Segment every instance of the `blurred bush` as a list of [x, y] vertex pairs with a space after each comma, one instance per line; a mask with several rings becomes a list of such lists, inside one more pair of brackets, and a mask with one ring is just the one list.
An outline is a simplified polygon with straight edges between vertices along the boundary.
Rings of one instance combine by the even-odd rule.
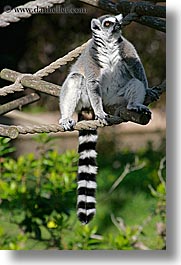
[[[99, 157], [100, 170], [97, 179], [98, 185], [97, 200], [98, 204], [96, 217], [89, 225], [83, 226], [77, 221], [76, 212], [76, 183], [77, 161], [78, 157], [76, 151], [69, 151], [60, 155], [53, 148], [53, 143], [51, 138], [45, 134], [35, 137], [38, 143], [39, 159], [31, 154], [16, 159], [11, 158], [10, 154], [13, 150], [10, 146], [10, 141], [4, 138], [0, 138], [0, 243], [0, 249], [11, 249], [15, 250], [26, 249], [80, 249], [84, 250], [97, 249], [165, 249], [165, 240], [166, 235], [165, 228], [165, 161], [163, 157], [161, 163], [155, 164], [147, 168], [148, 162], [151, 156], [155, 155], [158, 151], [149, 150], [150, 154], [146, 159], [142, 157], [144, 152], [137, 155], [140, 157], [135, 159], [135, 155], [129, 155], [123, 152], [122, 158], [117, 154], [111, 157], [105, 155]], [[124, 175], [125, 167], [128, 169]], [[154, 176], [153, 180], [148, 176]], [[109, 167], [107, 164], [109, 158]]]

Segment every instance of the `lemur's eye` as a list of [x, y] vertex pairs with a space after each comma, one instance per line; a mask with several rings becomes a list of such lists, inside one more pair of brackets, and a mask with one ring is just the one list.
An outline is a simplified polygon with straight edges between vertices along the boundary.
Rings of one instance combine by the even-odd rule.
[[108, 27], [107, 28], [111, 26], [113, 23], [114, 22], [106, 21], [104, 23], [104, 27]]

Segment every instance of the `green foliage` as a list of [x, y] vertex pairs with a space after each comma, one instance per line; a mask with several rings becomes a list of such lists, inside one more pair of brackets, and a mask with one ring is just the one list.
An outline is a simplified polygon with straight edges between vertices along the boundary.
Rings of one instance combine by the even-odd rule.
[[7, 138], [0, 137], [0, 157], [2, 157], [7, 154], [9, 154], [14, 151], [15, 151], [15, 148], [11, 147], [10, 144], [10, 140], [11, 139]]
[[10, 154], [13, 150], [8, 139], [0, 138], [1, 145], [0, 170], [0, 249], [9, 249], [13, 250], [28, 249], [63, 249], [82, 250], [105, 249], [131, 250], [134, 249], [165, 249], [165, 208], [166, 204], [165, 197], [166, 193], [165, 186], [165, 158], [158, 163], [160, 157], [164, 157], [162, 151], [154, 151], [151, 146], [144, 150], [140, 150], [136, 155], [132, 152], [126, 150], [121, 153], [115, 152], [108, 156], [104, 154], [99, 156], [100, 171], [98, 175], [97, 210], [97, 214], [93, 221], [88, 225], [84, 226], [77, 221], [76, 213], [76, 177], [78, 156], [75, 151], [69, 151], [60, 155], [53, 147], [53, 139], [44, 134], [34, 137], [38, 144], [38, 156], [31, 154], [21, 156], [16, 159], [12, 158]]
[[[61, 227], [63, 214], [69, 215], [71, 210], [74, 206], [75, 202], [75, 196], [72, 196], [76, 189], [76, 177], [77, 165], [76, 167], [77, 157], [74, 151], [70, 151], [60, 156], [55, 150], [48, 148], [43, 150], [43, 146], [49, 143], [50, 139], [45, 136], [41, 138], [42, 143], [40, 146], [41, 156], [38, 160], [32, 153], [25, 156], [21, 156], [16, 160], [9, 157], [5, 157], [1, 166], [0, 193], [1, 201], [1, 209], [4, 211], [9, 212], [9, 218], [14, 223], [21, 227], [23, 231], [31, 234], [31, 236], [39, 240], [42, 239], [42, 231], [47, 230], [46, 232], [53, 233], [51, 229], [57, 226]], [[58, 240], [54, 235], [54, 241]], [[5, 150], [8, 150], [7, 145]]]

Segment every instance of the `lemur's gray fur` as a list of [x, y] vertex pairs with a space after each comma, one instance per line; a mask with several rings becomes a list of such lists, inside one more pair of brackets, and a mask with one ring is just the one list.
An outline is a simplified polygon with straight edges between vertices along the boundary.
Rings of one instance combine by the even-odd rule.
[[[147, 80], [143, 66], [135, 49], [131, 43], [122, 36], [121, 30], [122, 14], [117, 16], [107, 15], [91, 20], [92, 39], [76, 62], [72, 67], [62, 87], [60, 97], [60, 103], [61, 115], [60, 124], [67, 130], [71, 130], [76, 122], [71, 118], [74, 112], [80, 113], [82, 109], [92, 109], [95, 115], [95, 118], [101, 120], [104, 124], [108, 124], [106, 118], [109, 115], [103, 110], [107, 107], [115, 105], [119, 108], [121, 103], [121, 98], [127, 99], [127, 109], [138, 111], [150, 112], [148, 108], [143, 104], [148, 86]], [[95, 179], [87, 178], [87, 174], [83, 177], [78, 179], [78, 192], [83, 186], [85, 190], [78, 194], [78, 215], [80, 220], [84, 223], [89, 222], [95, 212], [95, 200], [93, 195], [87, 196], [88, 190], [96, 188]], [[79, 152], [83, 159], [87, 158], [95, 160], [95, 153], [88, 156], [82, 154], [91, 151], [95, 148], [89, 146], [85, 146], [85, 142], [96, 142], [96, 133], [90, 134], [94, 131], [85, 131], [81, 137], [80, 145], [84, 143], [84, 147], [80, 148]], [[83, 162], [79, 163], [79, 169], [82, 168], [79, 173], [96, 174], [96, 163], [90, 163], [90, 161]]]

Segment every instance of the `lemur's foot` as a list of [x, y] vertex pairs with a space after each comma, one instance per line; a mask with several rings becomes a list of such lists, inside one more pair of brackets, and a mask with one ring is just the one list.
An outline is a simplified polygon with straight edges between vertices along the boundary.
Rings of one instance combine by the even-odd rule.
[[147, 89], [146, 93], [147, 91], [147, 96], [149, 96], [150, 97], [152, 101], [157, 101], [159, 99], [160, 93], [157, 88], [157, 90], [156, 91], [153, 87], [152, 89]]
[[108, 125], [108, 123], [107, 119], [109, 116], [107, 113], [103, 112], [103, 113], [95, 115], [95, 119], [99, 121], [104, 125]]
[[133, 110], [139, 113], [143, 113], [149, 115], [151, 115], [151, 112], [148, 107], [142, 104], [128, 104], [127, 109], [129, 110]]
[[73, 130], [74, 125], [76, 124], [75, 120], [74, 120], [70, 118], [65, 118], [67, 119], [61, 119], [59, 120], [59, 124], [63, 127], [65, 131], [69, 131]]

